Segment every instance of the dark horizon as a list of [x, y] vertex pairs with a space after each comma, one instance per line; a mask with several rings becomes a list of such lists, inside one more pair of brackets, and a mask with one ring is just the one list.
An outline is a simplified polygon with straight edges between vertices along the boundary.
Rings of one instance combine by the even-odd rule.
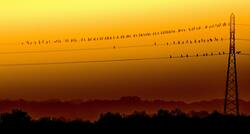
[[[57, 100], [37, 101], [15, 100], [0, 100], [0, 112], [9, 112], [13, 109], [20, 109], [29, 112], [33, 118], [40, 118], [45, 116], [52, 117], [62, 117], [66, 119], [74, 119], [79, 118], [84, 119], [95, 120], [101, 113], [110, 112], [118, 112], [124, 114], [130, 114], [136, 111], [144, 111], [150, 114], [155, 112], [160, 109], [164, 109], [173, 110], [177, 108], [183, 111], [188, 113], [192, 111], [206, 111], [210, 112], [217, 111], [223, 113], [224, 100], [222, 99], [207, 100], [194, 102], [174, 101], [169, 101], [157, 99], [155, 100], [150, 100], [144, 99], [134, 96], [125, 96], [118, 99], [100, 100], [96, 99], [90, 100], [77, 100], [67, 101]], [[240, 100], [240, 113], [246, 115], [250, 115], [250, 101]]]
[[237, 130], [238, 132], [245, 131], [245, 132], [249, 129], [250, 121], [250, 116], [242, 115], [237, 116], [231, 115], [225, 115], [215, 111], [211, 113], [205, 111], [197, 112], [193, 112], [188, 114], [178, 109], [172, 110], [171, 111], [161, 109], [150, 115], [144, 112], [133, 112], [132, 114], [126, 115], [119, 113], [115, 113], [109, 112], [100, 114], [100, 115], [96, 121], [91, 121], [80, 119], [70, 120], [66, 120], [62, 118], [57, 118], [45, 117], [37, 119], [33, 119], [28, 113], [20, 110], [13, 110], [7, 113], [0, 113], [0, 128], [1, 132], [23, 132], [29, 132], [46, 133], [50, 132], [71, 133], [88, 132], [111, 133], [116, 132], [114, 133], [147, 132], [158, 133], [175, 131], [176, 132], [197, 132], [201, 130], [203, 131], [210, 132], [221, 130], [225, 132], [232, 132], [232, 130]]

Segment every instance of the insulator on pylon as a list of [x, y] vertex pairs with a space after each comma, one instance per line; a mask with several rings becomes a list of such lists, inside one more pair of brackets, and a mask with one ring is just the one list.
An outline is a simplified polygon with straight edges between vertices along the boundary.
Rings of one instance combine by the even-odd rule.
[[241, 52], [242, 51], [237, 51], [236, 54], [240, 54]]

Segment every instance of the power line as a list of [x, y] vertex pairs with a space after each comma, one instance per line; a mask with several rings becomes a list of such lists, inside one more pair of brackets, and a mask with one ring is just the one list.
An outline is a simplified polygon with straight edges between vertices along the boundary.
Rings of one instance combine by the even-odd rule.
[[7, 52], [0, 52], [1, 55], [10, 54], [30, 54], [43, 53], [47, 53], [62, 52], [68, 52], [83, 51], [99, 50], [103, 50], [118, 49], [134, 48], [152, 47], [155, 47], [155, 45], [151, 44], [144, 44], [146, 45], [142, 45], [126, 46], [118, 46], [114, 45], [109, 47], [105, 47], [93, 48], [88, 48], [72, 49], [68, 49], [52, 50], [48, 50], [32, 51], [23, 51]]
[[245, 26], [250, 26], [250, 24], [236, 24], [234, 25]]
[[[45, 40], [27, 41], [22, 41], [21, 44], [24, 45], [43, 45], [56, 44], [60, 44], [65, 43], [63, 44], [74, 43], [92, 42], [95, 41], [112, 40], [116, 40], [133, 38], [137, 38], [153, 36], [158, 36], [162, 35], [179, 33], [190, 32], [202, 30], [210, 30], [216, 28], [225, 27], [229, 25], [229, 23], [223, 22], [224, 23], [219, 23], [206, 25], [200, 26], [194, 26], [186, 28], [181, 28], [171, 29], [153, 32], [142, 32], [133, 34], [127, 33], [126, 33], [122, 35], [115, 35], [94, 37], [90, 37], [72, 38], [63, 39], [49, 40]], [[250, 26], [250, 24], [236, 24], [234, 25], [245, 26]]]
[[240, 54], [238, 55], [245, 55], [250, 56], [250, 53], [242, 53]]
[[234, 40], [246, 41], [250, 41], [250, 39], [236, 39]]
[[151, 44], [135, 45], [120, 46], [118, 45], [112, 45], [109, 47], [105, 47], [87, 48], [73, 49], [69, 49], [51, 50], [46, 50], [28, 51], [23, 51], [5, 52], [0, 52], [1, 55], [10, 54], [25, 54], [46, 53], [63, 52], [68, 52], [83, 51], [100, 50], [118, 49], [138, 48], [155, 47], [160, 46], [164, 46], [181, 45], [187, 45], [200, 44], [217, 42], [227, 40], [221, 37], [211, 37], [209, 38], [204, 38], [188, 40], [183, 40], [167, 41], [163, 43], [158, 43], [156, 42]]
[[90, 37], [72, 38], [63, 39], [49, 40], [45, 40], [27, 41], [22, 41], [21, 44], [24, 45], [44, 45], [55, 44], [59, 44], [66, 43], [64, 44], [71, 43], [76, 43], [91, 42], [95, 41], [112, 40], [128, 39], [133, 38], [139, 38], [153, 36], [158, 36], [172, 34], [178, 33], [191, 32], [203, 30], [210, 30], [216, 28], [226, 27], [228, 23], [224, 22], [222, 23], [218, 23], [200, 26], [194, 26], [186, 28], [181, 28], [171, 29], [153, 32], [143, 32], [131, 34], [132, 33], [126, 33], [122, 35], [118, 35], [102, 36]]
[[67, 52], [80, 51], [95, 50], [99, 50], [112, 49], [109, 47], [104, 47], [102, 48], [88, 48], [74, 49], [67, 49], [53, 50], [47, 50], [33, 51], [21, 51], [7, 52], [0, 52], [0, 54], [27, 54], [32, 53], [30, 54], [35, 53], [45, 53], [60, 52]]
[[117, 59], [100, 60], [96, 60], [78, 61], [73, 61], [55, 62], [49, 62], [31, 63], [25, 63], [7, 64], [0, 64], [0, 67], [7, 67], [24, 66], [32, 66], [49, 65], [57, 65], [74, 64], [79, 64], [96, 63], [101, 63], [116, 62], [120, 62], [137, 61], [155, 60], [173, 59], [182, 58], [203, 57], [210, 56], [216, 56], [228, 54], [229, 53], [222, 52], [218, 52], [216, 53], [207, 53], [192, 55], [187, 55], [189, 54], [183, 55], [182, 54], [179, 56], [168, 56], [160, 57], [142, 58], [135, 58]]

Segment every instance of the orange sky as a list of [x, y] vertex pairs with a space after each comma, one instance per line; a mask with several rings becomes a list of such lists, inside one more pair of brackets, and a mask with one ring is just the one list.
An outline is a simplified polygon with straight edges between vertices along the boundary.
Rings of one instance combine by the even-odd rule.
[[[225, 22], [229, 22], [229, 16], [233, 11], [236, 15], [236, 23], [250, 24], [250, 15], [249, 13], [250, 1], [244, 0], [185, 0], [181, 1], [177, 0], [91, 0], [52, 0], [11, 0], [0, 2], [1, 21], [0, 22], [0, 46], [1, 52], [44, 50], [73, 49], [109, 46], [119, 46], [152, 44], [156, 42], [162, 43], [168, 40], [176, 40], [197, 39], [211, 37], [229, 37], [229, 27], [186, 33], [166, 35], [162, 36], [110, 41], [102, 41], [87, 43], [79, 43], [32, 46], [23, 45], [19, 44], [24, 41], [49, 40], [98, 36], [106, 36], [119, 35], [129, 33], [151, 32], [169, 29], [181, 28]], [[154, 99], [180, 100], [191, 101], [224, 97], [227, 61], [227, 56], [221, 56], [217, 57], [210, 57], [167, 60], [141, 61], [106, 63], [77, 64], [63, 65], [52, 65], [9, 67], [0, 67], [0, 99], [16, 99], [43, 100], [55, 98], [64, 99], [94, 99], [117, 98], [128, 95], [139, 96], [143, 98]], [[186, 54], [186, 53], [193, 54], [207, 52], [227, 51], [230, 44], [226, 41], [201, 46], [197, 45], [183, 46], [162, 46], [151, 48], [136, 48], [120, 49], [65, 52], [34, 54], [1, 54], [0, 60], [2, 64], [46, 62], [63, 61], [94, 60], [153, 57]], [[249, 82], [250, 70], [249, 57], [245, 56], [238, 56], [239, 86], [240, 98], [250, 100]], [[250, 38], [250, 27], [236, 26], [237, 38]], [[249, 42], [237, 41], [237, 49], [250, 54], [250, 47]]]

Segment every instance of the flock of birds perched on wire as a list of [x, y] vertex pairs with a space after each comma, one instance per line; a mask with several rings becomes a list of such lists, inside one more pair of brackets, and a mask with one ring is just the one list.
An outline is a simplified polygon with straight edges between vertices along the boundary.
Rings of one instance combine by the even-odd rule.
[[211, 29], [216, 28], [224, 27], [228, 26], [228, 23], [224, 22], [225, 23], [220, 23], [208, 25], [202, 26], [197, 26], [186, 28], [174, 29], [166, 30], [158, 32], [149, 32], [134, 34], [115, 35], [111, 36], [90, 37], [83, 37], [78, 39], [76, 38], [61, 39], [51, 40], [43, 40], [29, 41], [25, 41], [21, 42], [21, 45], [40, 45], [59, 44], [80, 43], [87, 42], [102, 41], [115, 40], [124, 39], [139, 38], [144, 37], [157, 36], [171, 34], [178, 33], [191, 32], [195, 31]]
[[[23, 45], [38, 45], [61, 44], [68, 44], [88, 42], [93, 42], [107, 40], [115, 40], [124, 39], [137, 38], [154, 36], [158, 36], [177, 33], [191, 32], [195, 31], [204, 30], [211, 30], [215, 28], [219, 28], [228, 26], [230, 24], [223, 22], [225, 23], [220, 23], [202, 26], [198, 26], [171, 30], [166, 30], [158, 32], [152, 32], [133, 34], [118, 35], [110, 36], [90, 37], [82, 38], [76, 39], [78, 38], [73, 38], [54, 40], [48, 40], [26, 41], [20, 43]], [[203, 44], [204, 44], [224, 41], [229, 39], [221, 37], [220, 37], [212, 37], [208, 38], [204, 38], [183, 40], [177, 40], [171, 41], [169, 40], [165, 42], [154, 42], [150, 44], [146, 45], [138, 45], [130, 46], [132, 45], [127, 46], [121, 45], [114, 45], [109, 47], [101, 48], [90, 48], [78, 49], [56, 50], [48, 50], [32, 51], [12, 52], [4, 53], [2, 54], [6, 54], [39, 53], [61, 52], [70, 51], [79, 51], [97, 49], [118, 49], [134, 47], [153, 47], [157, 46], [180, 45]], [[224, 55], [229, 54], [223, 51], [219, 51], [215, 52], [209, 52], [193, 54], [188, 54], [172, 55], [161, 57], [142, 58], [116, 59], [95, 60], [85, 61], [74, 61], [52, 62], [31, 63], [15, 64], [0, 64], [0, 66], [11, 66], [42, 65], [65, 64], [77, 64], [82, 63], [105, 62], [117, 62], [126, 61], [149, 60], [164, 59], [185, 58], [194, 57], [215, 56]], [[236, 54], [241, 54], [241, 51], [237, 51]]]
[[[224, 23], [210, 24], [212, 25], [197, 26], [185, 28], [174, 29], [166, 30], [158, 32], [146, 32], [134, 34], [128, 34], [108, 36], [91, 37], [73, 38], [50, 40], [23, 41], [19, 44], [27, 46], [36, 45], [48, 45], [53, 44], [57, 45], [62, 44], [69, 44], [89, 42], [103, 41], [116, 40], [127, 39], [138, 38], [149, 37], [160, 36], [178, 33], [192, 32], [196, 31], [205, 30], [211, 30], [217, 28], [221, 28], [226, 27], [231, 25], [225, 22]], [[150, 44], [144, 45], [125, 46], [123, 45], [115, 45], [103, 48], [89, 48], [73, 49], [51, 50], [24, 51], [12, 52], [0, 52], [0, 54], [15, 54], [38, 53], [48, 53], [57, 52], [76, 51], [80, 51], [96, 49], [118, 49], [134, 47], [155, 47], [159, 46], [180, 45], [203, 44], [218, 42], [229, 40], [228, 38], [218, 37], [212, 37], [208, 38], [202, 38], [190, 40], [191, 39], [185, 40], [169, 40], [165, 42], [154, 42]], [[183, 58], [195, 57], [214, 56], [224, 55], [229, 54], [223, 51], [218, 51], [216, 52], [209, 52], [193, 54], [189, 54], [171, 55], [160, 57], [137, 58], [114, 59], [95, 60], [71, 61], [44, 62], [32, 63], [24, 63], [18, 64], [20, 63], [6, 64], [0, 64], [0, 66], [22, 66], [39, 65], [43, 65], [66, 64], [80, 64], [84, 63], [107, 62], [116, 62], [127, 61], [150, 60], [168, 59]], [[241, 51], [237, 51], [236, 54], [241, 55], [250, 55], [246, 53], [242, 53]], [[234, 24], [236, 25], [247, 26], [244, 24]], [[236, 39], [239, 40], [248, 40], [248, 39]]]

